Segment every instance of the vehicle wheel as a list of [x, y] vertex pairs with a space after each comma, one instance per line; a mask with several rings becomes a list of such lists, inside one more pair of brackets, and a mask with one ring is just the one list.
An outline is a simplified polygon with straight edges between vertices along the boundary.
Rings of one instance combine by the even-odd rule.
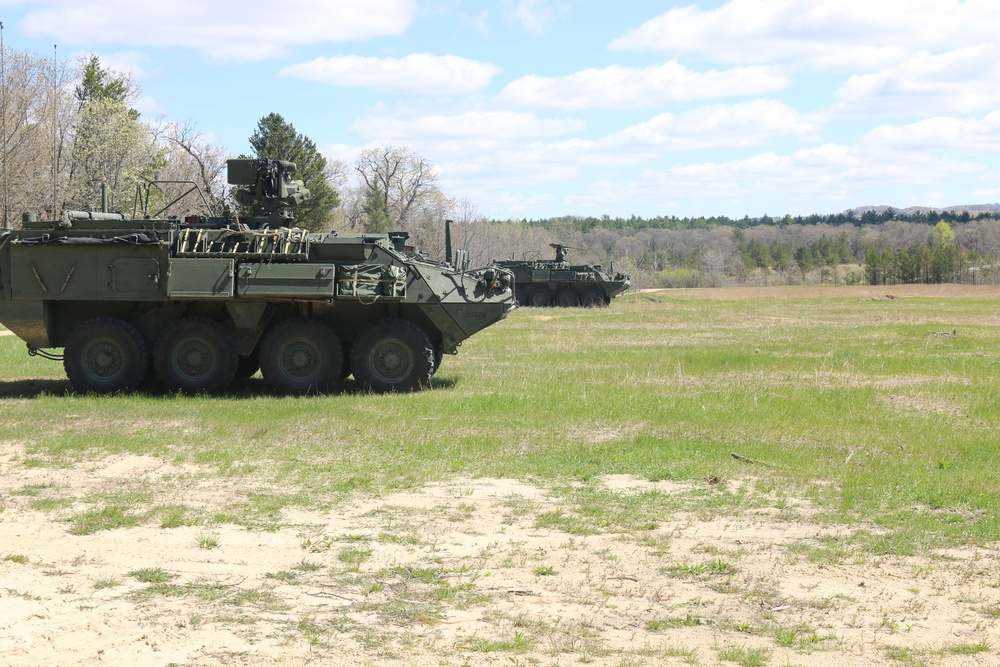
[[436, 374], [443, 360], [443, 346], [439, 344], [435, 344], [433, 347], [434, 359], [432, 374]]
[[593, 288], [587, 290], [582, 294], [581, 301], [582, 305], [587, 308], [595, 308], [604, 307], [606, 304], [604, 297], [600, 290]]
[[250, 354], [246, 356], [240, 355], [238, 359], [236, 372], [234, 378], [238, 380], [245, 380], [254, 376], [260, 368], [259, 353], [259, 347]]
[[188, 317], [176, 321], [166, 328], [158, 339], [154, 348], [154, 365], [157, 375], [167, 390], [191, 394], [202, 392], [215, 393], [224, 390], [235, 377], [238, 364], [238, 353], [235, 339], [222, 325], [215, 321], [204, 317]]
[[516, 287], [515, 292], [515, 299], [518, 305], [521, 306], [529, 305], [527, 294], [527, 290], [522, 287]]
[[535, 307], [549, 307], [551, 300], [551, 295], [547, 287], [542, 286], [536, 288], [530, 292], [528, 299], [528, 305]]
[[571, 288], [564, 288], [558, 292], [556, 296], [556, 304], [560, 307], [574, 307], [578, 306], [580, 302], [577, 293]]
[[381, 393], [390, 392], [407, 392], [419, 390], [429, 386], [434, 369], [434, 347], [425, 332], [412, 322], [396, 318], [386, 318], [375, 323], [359, 333], [352, 346], [351, 366], [356, 380], [364, 390]]
[[335, 386], [340, 378], [343, 365], [342, 346], [334, 331], [326, 324], [316, 319], [308, 318], [293, 318], [284, 321], [272, 328], [262, 341], [260, 354], [262, 375], [279, 392], [290, 394], [324, 394]]
[[122, 319], [111, 317], [100, 317], [86, 321], [75, 328], [68, 338], [64, 352], [64, 367], [68, 377], [75, 389], [79, 391], [90, 391], [102, 394], [133, 391], [143, 383], [147, 373], [149, 361], [148, 347], [140, 332], [131, 324]]

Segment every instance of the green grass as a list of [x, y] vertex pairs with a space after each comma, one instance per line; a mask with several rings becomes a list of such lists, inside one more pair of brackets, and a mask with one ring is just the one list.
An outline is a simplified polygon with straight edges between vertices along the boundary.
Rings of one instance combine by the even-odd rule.
[[499, 652], [522, 652], [528, 650], [531, 646], [531, 641], [525, 635], [520, 632], [515, 632], [513, 636], [505, 639], [491, 640], [480, 638], [470, 638], [464, 642], [464, 648], [469, 651], [486, 653]]
[[[821, 507], [820, 521], [868, 528], [808, 556], [817, 561], [878, 554], [912, 554], [954, 544], [987, 544], [1000, 539], [1000, 451], [994, 446], [1000, 414], [1000, 339], [995, 299], [980, 296], [910, 297], [887, 301], [861, 300], [833, 290], [824, 298], [703, 298], [698, 291], [625, 296], [606, 309], [523, 309], [466, 342], [459, 356], [446, 358], [431, 390], [407, 395], [373, 396], [359, 393], [351, 380], [340, 395], [301, 398], [275, 397], [259, 378], [238, 384], [224, 397], [182, 397], [154, 391], [121, 397], [73, 394], [59, 364], [23, 354], [23, 344], [12, 336], [0, 340], [0, 403], [6, 409], [0, 439], [23, 444], [17, 461], [26, 468], [92, 466], [113, 455], [152, 456], [187, 472], [159, 480], [131, 479], [128, 497], [79, 499], [92, 506], [67, 517], [70, 532], [81, 535], [145, 523], [171, 528], [214, 521], [270, 530], [279, 527], [286, 507], [333, 508], [352, 492], [385, 493], [460, 475], [531, 479], [556, 488], [569, 507], [539, 515], [538, 526], [578, 534], [649, 531], [678, 509], [725, 514], [799, 498]], [[697, 493], [609, 493], [593, 482], [605, 474], [630, 474], [645, 480], [694, 483]], [[66, 491], [25, 486], [4, 503], [35, 501], [45, 511], [67, 512]], [[212, 479], [227, 500], [207, 509], [175, 502], [198, 479]], [[932, 332], [955, 329], [957, 337], [932, 336]]]
[[120, 586], [122, 582], [116, 578], [112, 577], [105, 577], [97, 579], [93, 583], [93, 589], [98, 590]]
[[174, 577], [160, 568], [145, 568], [129, 572], [129, 575], [144, 583], [161, 584], [166, 583]]
[[743, 646], [739, 646], [730, 644], [717, 649], [717, 653], [720, 660], [727, 662], [732, 662], [743, 667], [761, 667], [769, 663], [771, 656], [771, 650], [763, 648], [754, 648]]
[[219, 538], [217, 534], [211, 533], [200, 533], [196, 538], [197, 546], [202, 549], [209, 550], [217, 548], [220, 546]]

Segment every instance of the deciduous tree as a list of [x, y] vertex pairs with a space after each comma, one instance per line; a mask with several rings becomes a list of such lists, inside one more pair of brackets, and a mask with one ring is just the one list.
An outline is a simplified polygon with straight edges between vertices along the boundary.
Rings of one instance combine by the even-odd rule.
[[355, 164], [355, 170], [360, 180], [361, 200], [365, 214], [360, 222], [366, 231], [381, 232], [419, 228], [424, 221], [420, 216], [440, 208], [443, 196], [437, 184], [437, 173], [430, 162], [407, 148], [389, 145], [367, 148], [359, 154]]

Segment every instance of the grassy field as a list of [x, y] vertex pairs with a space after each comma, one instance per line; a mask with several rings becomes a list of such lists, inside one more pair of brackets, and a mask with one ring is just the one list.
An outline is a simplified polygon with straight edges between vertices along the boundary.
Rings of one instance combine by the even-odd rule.
[[[816, 288], [628, 293], [606, 309], [523, 309], [467, 342], [458, 356], [446, 358], [431, 390], [409, 395], [365, 395], [350, 380], [339, 395], [301, 398], [275, 397], [258, 376], [220, 397], [182, 397], [151, 389], [137, 395], [102, 397], [73, 394], [59, 363], [26, 356], [20, 340], [0, 336], [0, 466], [23, 481], [0, 491], [0, 522], [26, 510], [46, 515], [69, 536], [98, 536], [117, 528], [189, 529], [200, 550], [218, 549], [223, 527], [267, 533], [288, 528], [295, 513], [338, 512], [360, 499], [385, 497], [455, 480], [515, 480], [542, 488], [561, 504], [547, 511], [511, 498], [502, 506], [508, 517], [531, 513], [528, 529], [556, 532], [570, 540], [614, 534], [661, 558], [668, 538], [657, 530], [681, 514], [709, 521], [773, 510], [807, 520], [828, 536], [781, 552], [820, 563], [862, 563], [879, 558], [935, 558], [946, 549], [990, 548], [1000, 537], [1000, 378], [1000, 291], [990, 288], [890, 288], [895, 298], [871, 288]], [[801, 629], [714, 611], [713, 624], [726, 620], [731, 636], [710, 638], [718, 664], [778, 664], [775, 650], [800, 650]], [[392, 534], [316, 535], [301, 543], [305, 556], [329, 550], [338, 577], [359, 577], [378, 544], [431, 543], [404, 530], [405, 515]], [[701, 561], [673, 559], [650, 570], [656, 576], [725, 588], [742, 556], [701, 547]], [[169, 475], [125, 477], [112, 485], [26, 481], [33, 470], [46, 480], [59, 479], [60, 471], [91, 471], [124, 457], [142, 457], [170, 464]], [[523, 660], [538, 627], [513, 625], [507, 636], [448, 640], [470, 654], [507, 653], [512, 664], [549, 664]], [[973, 641], [913, 652], [894, 644], [878, 654], [885, 664], [936, 664], [942, 655], [990, 651], [979, 634]], [[523, 554], [497, 559], [494, 570], [516, 565], [538, 581], [555, 581], [569, 566]], [[102, 590], [130, 576], [149, 589], [173, 595], [167, 569], [156, 566], [100, 578]], [[644, 620], [648, 634], [699, 624], [698, 617], [688, 612]], [[607, 484], [615, 475], [650, 484], [676, 483], [677, 492], [619, 492]], [[693, 649], [658, 647], [649, 659], [704, 665]], [[478, 510], [472, 501], [449, 505], [447, 521], [468, 520]], [[304, 557], [300, 567], [266, 575], [291, 581], [319, 568]], [[457, 595], [433, 568], [422, 575], [439, 595]], [[6, 556], [6, 567], [24, 567], [34, 559], [14, 546]], [[302, 616], [295, 631], [300, 639], [318, 631], [314, 617]], [[753, 625], [767, 642], [750, 645], [735, 641]], [[1000, 608], [977, 599], [977, 612], [992, 624]], [[385, 565], [383, 577], [403, 577], [400, 565]], [[643, 664], [642, 653], [633, 653], [619, 664]], [[373, 578], [364, 596], [381, 590]], [[872, 647], [863, 635], [856, 645]]]
[[[779, 501], [789, 494], [816, 502], [829, 522], [871, 521], [885, 530], [867, 546], [876, 551], [905, 554], [953, 543], [985, 543], [1000, 539], [1000, 448], [996, 447], [1000, 408], [1000, 317], [996, 293], [936, 293], [875, 300], [858, 291], [750, 291], [688, 291], [630, 294], [603, 310], [522, 310], [468, 342], [459, 356], [446, 358], [432, 390], [410, 395], [375, 396], [357, 393], [350, 382], [340, 395], [308, 398], [274, 397], [258, 377], [238, 386], [228, 396], [191, 398], [152, 392], [120, 397], [73, 395], [59, 363], [25, 356], [23, 343], [12, 337], [0, 337], [0, 440], [18, 445], [18, 458], [25, 466], [58, 467], [121, 453], [154, 456], [220, 476], [245, 495], [244, 502], [206, 516], [173, 506], [194, 521], [231, 520], [250, 527], [274, 520], [284, 505], [334, 506], [349, 492], [385, 493], [455, 476], [534, 479], [582, 492], [570, 484], [609, 474], [629, 474], [643, 479], [740, 481], [739, 485], [720, 484], [703, 501], [719, 510]], [[121, 498], [92, 499], [95, 513], [115, 507], [142, 522], [169, 489], [123, 489]], [[662, 497], [643, 507], [593, 509], [594, 520], [648, 523], [672, 509]]]

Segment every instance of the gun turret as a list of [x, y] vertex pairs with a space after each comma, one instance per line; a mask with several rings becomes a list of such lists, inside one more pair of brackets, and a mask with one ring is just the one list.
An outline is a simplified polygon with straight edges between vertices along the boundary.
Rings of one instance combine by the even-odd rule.
[[555, 262], [563, 262], [567, 261], [568, 256], [568, 252], [571, 248], [568, 246], [561, 244], [554, 243], [550, 243], [550, 247], [555, 249], [556, 253]]
[[294, 217], [291, 210], [308, 200], [311, 196], [310, 191], [304, 187], [303, 181], [291, 179], [297, 166], [292, 162], [262, 158], [256, 159], [232, 159], [227, 161], [229, 184], [239, 186], [234, 191], [234, 196], [237, 202], [251, 209], [251, 215], [256, 227], [275, 223], [283, 225]]

